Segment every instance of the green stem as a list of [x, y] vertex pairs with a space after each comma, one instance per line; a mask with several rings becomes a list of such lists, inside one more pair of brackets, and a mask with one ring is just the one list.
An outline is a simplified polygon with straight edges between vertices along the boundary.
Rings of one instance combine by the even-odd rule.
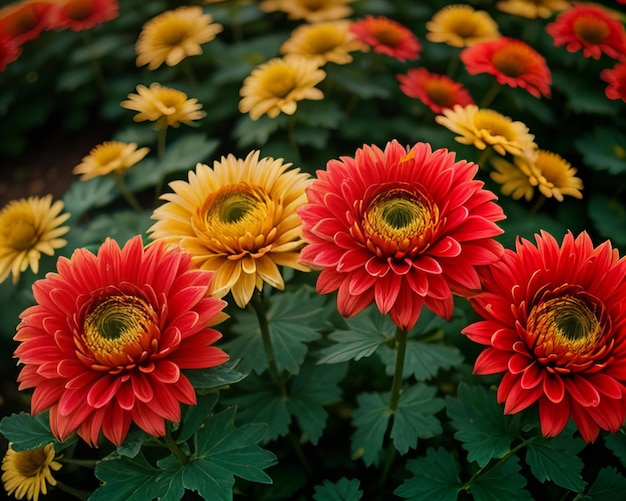
[[529, 214], [532, 215], [536, 214], [546, 201], [546, 197], [542, 194], [537, 200], [531, 209]]
[[118, 173], [114, 173], [113, 176], [114, 181], [118, 189], [133, 209], [138, 212], [143, 211], [139, 203], [132, 193], [128, 188], [124, 180], [123, 175]]
[[407, 333], [398, 327], [396, 331], [395, 339], [396, 351], [395, 371], [394, 372], [388, 409], [392, 415], [396, 413], [399, 404], [403, 379], [403, 373], [407, 343]]
[[287, 136], [288, 142], [294, 151], [297, 160], [297, 164], [302, 162], [302, 158], [300, 153], [300, 149], [295, 136], [295, 129], [296, 119], [294, 115], [293, 115], [288, 118], [286, 126]]
[[[165, 154], [167, 136], [167, 117], [162, 117], [158, 119], [156, 126], [157, 126], [157, 157], [160, 162], [163, 158]], [[161, 193], [163, 186], [164, 181], [163, 176], [161, 176], [155, 186], [155, 198], [158, 198]]]
[[500, 92], [501, 86], [497, 81], [494, 81], [491, 87], [487, 92], [483, 98], [479, 106], [480, 109], [486, 108], [490, 105], [499, 92]]
[[233, 2], [228, 7], [232, 33], [234, 42], [237, 43], [241, 42], [243, 39], [243, 33], [242, 26], [241, 22], [238, 2]]
[[81, 500], [86, 501], [93, 492], [90, 492], [74, 488], [58, 480], [56, 482], [56, 487], [65, 492]]
[[459, 58], [457, 57], [451, 57], [449, 61], [446, 72], [446, 76], [450, 77], [448, 78], [453, 78], [457, 70], [459, 63]]
[[166, 434], [163, 438], [163, 441], [166, 446], [179, 461], [181, 464], [185, 465], [189, 463], [189, 458], [180, 448], [172, 436], [170, 426], [168, 425], [166, 430]]
[[303, 467], [303, 468], [308, 476], [311, 477], [315, 474], [315, 470], [311, 466], [304, 452], [300, 443], [291, 431], [288, 434], [288, 438], [293, 448], [295, 453]]
[[387, 450], [385, 464], [378, 484], [382, 487], [386, 484], [389, 472], [397, 454], [396, 447], [390, 446]]
[[189, 83], [192, 88], [198, 88], [198, 80], [191, 64], [188, 58], [181, 60], [180, 67], [183, 73], [187, 79]]
[[107, 96], [108, 91], [102, 68], [99, 59], [95, 55], [93, 51], [89, 30], [83, 30], [81, 33], [84, 43], [85, 49], [89, 59], [96, 85], [103, 96]]
[[482, 152], [476, 164], [480, 167], [478, 168], [482, 168], [486, 165], [487, 161], [491, 155], [492, 150], [490, 146], [487, 146]]

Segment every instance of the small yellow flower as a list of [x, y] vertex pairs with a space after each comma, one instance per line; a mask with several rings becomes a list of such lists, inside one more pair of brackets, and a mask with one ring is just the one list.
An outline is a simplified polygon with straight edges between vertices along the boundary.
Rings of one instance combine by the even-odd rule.
[[52, 204], [52, 194], [44, 197], [32, 197], [10, 201], [0, 212], [0, 284], [11, 274], [14, 285], [19, 279], [20, 274], [30, 267], [34, 273], [38, 273], [41, 254], [54, 255], [54, 251], [65, 246], [67, 242], [59, 237], [70, 231], [68, 226], [59, 226], [70, 217], [69, 213], [60, 214], [64, 206], [63, 202], [59, 200]]
[[266, 113], [271, 118], [278, 116], [281, 112], [290, 115], [296, 112], [298, 101], [306, 99], [313, 100], [320, 100], [324, 97], [322, 91], [314, 86], [320, 82], [326, 77], [326, 73], [320, 69], [315, 61], [302, 56], [289, 55], [282, 58], [274, 58], [262, 64], [253, 70], [250, 76], [245, 79], [240, 94], [242, 98], [239, 104], [239, 111], [243, 113], [249, 113], [251, 119], [256, 120]]
[[442, 42], [454, 47], [467, 47], [480, 42], [496, 39], [500, 37], [498, 25], [487, 12], [475, 10], [471, 5], [448, 5], [435, 13], [431, 20], [426, 23], [426, 38], [432, 42]]
[[456, 105], [451, 109], [443, 109], [442, 114], [435, 118], [436, 122], [459, 134], [454, 140], [462, 144], [472, 145], [482, 151], [489, 146], [500, 155], [504, 156], [508, 153], [514, 156], [526, 156], [533, 159], [537, 148], [533, 135], [529, 134], [529, 130], [523, 122], [513, 121], [509, 118], [493, 110], [487, 109], [480, 109], [475, 105], [471, 104], [466, 106]]
[[280, 48], [281, 54], [295, 54], [312, 59], [320, 66], [330, 62], [337, 64], [349, 64], [353, 59], [349, 52], [356, 51], [366, 51], [370, 48], [349, 31], [350, 21], [339, 20], [312, 24], [304, 24], [295, 29], [288, 40], [284, 42]]
[[536, 180], [536, 175], [529, 165], [525, 162], [519, 162], [519, 157], [515, 157], [515, 165], [501, 158], [497, 157], [490, 161], [495, 170], [490, 172], [490, 176], [493, 180], [501, 185], [501, 192], [505, 195], [510, 196], [516, 200], [524, 197], [527, 201], [531, 200], [534, 194], [534, 186], [531, 182], [531, 178]]
[[556, 12], [567, 10], [571, 5], [568, 1], [564, 0], [503, 0], [496, 3], [496, 8], [501, 11], [509, 14], [530, 19], [543, 18], [547, 18]]
[[57, 471], [63, 466], [58, 462], [54, 460], [55, 452], [52, 442], [46, 446], [30, 450], [17, 452], [13, 450], [10, 444], [2, 463], [2, 480], [5, 489], [9, 495], [14, 495], [17, 500], [25, 499], [38, 501], [40, 494], [47, 495], [48, 484], [53, 486], [57, 483], [52, 474], [52, 470]]
[[202, 54], [201, 45], [213, 40], [224, 28], [219, 24], [213, 22], [212, 15], [204, 14], [201, 6], [189, 6], [167, 11], [153, 18], [144, 25], [135, 46], [138, 56], [136, 60], [137, 67], [147, 65], [150, 70], [154, 70], [164, 63], [170, 66], [175, 66], [188, 56], [198, 55]]
[[303, 20], [310, 23], [335, 20], [346, 18], [350, 16], [353, 12], [352, 8], [347, 5], [355, 0], [263, 0], [259, 5], [260, 9], [265, 12], [272, 12], [281, 11], [286, 13], [289, 19], [296, 20]]
[[107, 141], [92, 148], [88, 156], [83, 157], [82, 162], [73, 169], [73, 173], [77, 175], [82, 174], [80, 180], [85, 181], [100, 176], [104, 176], [112, 173], [121, 174], [143, 159], [149, 151], [147, 147], [137, 149], [137, 143], [127, 143], [116, 141]]
[[147, 120], [157, 122], [157, 127], [162, 128], [166, 126], [179, 127], [180, 123], [189, 124], [193, 121], [203, 118], [207, 113], [200, 110], [203, 106], [194, 98], [189, 100], [185, 93], [175, 89], [164, 87], [157, 83], [152, 83], [149, 88], [141, 84], [136, 87], [138, 94], [129, 94], [127, 100], [121, 102], [121, 106], [127, 109], [139, 112], [133, 119], [138, 122]]
[[259, 151], [253, 151], [244, 160], [231, 155], [214, 162], [213, 168], [199, 163], [190, 174], [188, 182], [180, 180], [170, 183], [173, 193], [164, 194], [161, 198], [168, 201], [155, 210], [152, 217], [157, 221], [148, 231], [152, 239], [178, 245], [191, 254], [193, 267], [215, 272], [212, 284], [214, 296], [221, 297], [231, 291], [236, 304], [243, 309], [250, 300], [255, 288], [261, 290], [264, 282], [278, 289], [284, 289], [284, 281], [277, 266], [286, 266], [303, 271], [310, 269], [298, 262], [300, 250], [304, 244], [301, 238], [301, 221], [295, 211], [307, 201], [305, 190], [311, 183], [309, 175], [284, 163], [283, 159], [259, 158]]

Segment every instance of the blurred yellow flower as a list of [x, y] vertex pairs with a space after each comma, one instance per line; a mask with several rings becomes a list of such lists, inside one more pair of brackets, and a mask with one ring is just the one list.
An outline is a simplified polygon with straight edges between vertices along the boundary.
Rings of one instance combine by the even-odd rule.
[[131, 167], [143, 159], [149, 151], [147, 147], [137, 149], [137, 143], [126, 143], [118, 141], [108, 141], [98, 145], [91, 149], [88, 156], [83, 157], [82, 162], [73, 169], [73, 173], [77, 175], [82, 174], [80, 180], [85, 181], [100, 176], [104, 176], [111, 173], [122, 174]]
[[469, 5], [459, 5], [453, 4], [440, 9], [425, 25], [427, 30], [426, 37], [430, 42], [442, 42], [454, 47], [467, 47], [480, 42], [497, 39], [500, 35], [498, 25], [487, 12], [475, 9]]
[[10, 444], [2, 463], [2, 480], [5, 489], [9, 495], [14, 495], [17, 500], [24, 499], [38, 501], [40, 494], [47, 495], [48, 484], [53, 486], [57, 483], [52, 474], [52, 470], [57, 471], [63, 466], [58, 462], [54, 461], [55, 451], [52, 443], [45, 446], [31, 450], [16, 452]]
[[44, 197], [32, 197], [10, 201], [0, 212], [0, 284], [11, 274], [13, 283], [17, 283], [21, 273], [25, 271], [29, 266], [34, 273], [38, 273], [39, 267], [39, 261], [42, 253], [52, 256], [55, 250], [63, 247], [67, 244], [66, 240], [58, 238], [69, 231], [69, 227], [60, 225], [69, 219], [70, 213], [61, 213], [64, 206], [63, 202], [59, 200], [52, 204], [52, 194]]
[[194, 98], [189, 100], [185, 93], [175, 89], [164, 87], [157, 83], [152, 83], [149, 88], [141, 84], [136, 87], [138, 94], [129, 94], [127, 100], [121, 102], [121, 106], [127, 109], [139, 112], [134, 117], [134, 121], [156, 121], [158, 128], [165, 128], [166, 126], [177, 127], [182, 123], [187, 124], [204, 117], [206, 113], [200, 110], [203, 106]]
[[570, 2], [563, 0], [503, 0], [496, 3], [496, 8], [501, 11], [509, 14], [530, 19], [543, 18], [549, 18], [553, 13], [566, 10], [571, 6]]
[[170, 66], [175, 66], [188, 56], [198, 55], [202, 54], [201, 45], [214, 39], [214, 37], [224, 29], [219, 23], [213, 23], [212, 15], [204, 14], [201, 6], [187, 6], [164, 12], [144, 24], [135, 47], [138, 56], [136, 60], [137, 67], [147, 65], [150, 70], [154, 70], [164, 63]]
[[351, 33], [349, 29], [351, 22], [346, 20], [340, 20], [310, 24], [304, 24], [296, 28], [288, 39], [280, 47], [281, 54], [296, 54], [314, 60], [320, 67], [329, 62], [337, 64], [349, 64], [353, 59], [349, 52], [360, 51], [365, 52], [369, 50], [369, 46], [358, 40], [355, 35]]
[[320, 82], [326, 77], [326, 73], [320, 69], [315, 61], [302, 56], [288, 55], [283, 58], [274, 58], [262, 64], [253, 70], [250, 76], [246, 78], [240, 91], [242, 98], [239, 104], [239, 111], [243, 113], [249, 113], [251, 119], [256, 120], [266, 113], [271, 118], [278, 116], [281, 112], [290, 115], [296, 112], [298, 101], [306, 99], [313, 100], [321, 100], [324, 96], [321, 90], [314, 86]]
[[263, 0], [259, 5], [260, 9], [265, 12], [272, 12], [281, 11], [287, 14], [289, 19], [296, 20], [303, 20], [309, 23], [342, 19], [350, 16], [354, 10], [346, 4], [352, 3], [355, 0]]
[[505, 195], [510, 196], [516, 200], [524, 197], [527, 201], [531, 200], [534, 194], [534, 187], [531, 183], [531, 178], [537, 179], [530, 167], [526, 162], [520, 162], [518, 157], [515, 158], [515, 164], [511, 163], [503, 158], [495, 157], [491, 161], [494, 171], [490, 172], [490, 176], [493, 180], [501, 185], [501, 192]]
[[191, 254], [193, 266], [215, 272], [212, 284], [214, 296], [221, 297], [231, 291], [236, 304], [243, 309], [250, 300], [255, 288], [261, 290], [264, 281], [274, 288], [283, 289], [285, 284], [277, 266], [285, 266], [308, 272], [308, 267], [298, 263], [299, 252], [304, 243], [301, 237], [301, 221], [295, 211], [307, 201], [305, 191], [311, 182], [309, 175], [284, 163], [283, 159], [259, 158], [259, 151], [252, 151], [244, 160], [231, 155], [214, 162], [213, 168], [199, 163], [189, 175], [188, 182], [177, 180], [169, 184], [174, 192], [161, 195], [168, 202], [155, 209], [152, 218], [157, 221], [148, 231], [152, 239], [178, 245]]
[[456, 105], [451, 109], [443, 109], [442, 114], [435, 117], [436, 122], [459, 135], [454, 139], [461, 144], [472, 145], [482, 151], [489, 146], [500, 155], [504, 156], [508, 153], [514, 156], [526, 156], [533, 159], [537, 148], [533, 135], [529, 134], [529, 130], [523, 122], [513, 121], [509, 118], [493, 110], [487, 109], [479, 109], [474, 103], [466, 106]]

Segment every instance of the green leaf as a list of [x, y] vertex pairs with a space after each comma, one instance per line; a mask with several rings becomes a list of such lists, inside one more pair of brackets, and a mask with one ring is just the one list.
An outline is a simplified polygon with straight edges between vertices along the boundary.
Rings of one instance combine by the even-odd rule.
[[388, 409], [389, 393], [363, 393], [357, 396], [357, 407], [354, 411], [352, 417], [352, 424], [356, 429], [352, 437], [352, 449], [354, 457], [362, 457], [366, 466], [378, 463], [381, 454], [383, 450], [383, 443], [389, 420], [391, 415]]
[[207, 395], [201, 395], [197, 396], [197, 403], [194, 405], [185, 405], [182, 410], [179, 431], [176, 438], [180, 441], [185, 441], [191, 437], [200, 427], [210, 413], [217, 402], [218, 398], [218, 393], [212, 393]]
[[317, 128], [336, 129], [339, 125], [344, 115], [338, 103], [328, 100], [320, 101], [303, 101], [298, 104], [297, 116], [298, 121], [306, 124], [311, 127]]
[[605, 170], [612, 174], [616, 175], [626, 172], [626, 150], [624, 149], [626, 144], [626, 136], [615, 128], [598, 126], [580, 139], [574, 141], [575, 147], [583, 157], [584, 163], [593, 169], [600, 171]]
[[74, 181], [69, 188], [64, 194], [63, 199], [65, 206], [65, 210], [71, 214], [71, 218], [68, 222], [75, 222], [89, 209], [101, 207], [106, 205], [116, 198], [119, 194], [116, 189], [113, 179], [109, 177], [98, 177], [85, 181]]
[[[403, 378], [407, 378], [413, 374], [418, 381], [428, 380], [435, 376], [442, 369], [446, 370], [459, 364], [463, 361], [463, 357], [458, 348], [449, 345], [428, 343], [409, 339], [407, 342], [405, 363], [403, 370]], [[387, 374], [392, 376], [395, 368], [396, 351], [386, 345], [382, 345], [378, 351], [378, 354], [385, 365]]]
[[435, 398], [437, 388], [420, 383], [403, 389], [397, 409], [393, 417], [393, 422], [390, 435], [398, 452], [402, 455], [406, 454], [409, 449], [415, 449], [419, 438], [430, 438], [442, 433], [442, 428], [439, 420], [434, 414], [444, 408], [445, 404], [443, 399]]
[[123, 443], [116, 448], [115, 454], [119, 456], [125, 456], [129, 458], [134, 458], [140, 453], [145, 439], [147, 435], [144, 431], [133, 425], [130, 429]]
[[228, 386], [242, 381], [248, 374], [235, 369], [240, 360], [231, 360], [224, 364], [206, 369], [195, 369], [185, 370], [184, 373], [191, 383], [194, 388], [201, 390], [213, 389]]
[[458, 472], [459, 468], [453, 453], [441, 448], [436, 450], [429, 447], [425, 456], [407, 461], [406, 467], [414, 476], [405, 480], [393, 493], [398, 496], [413, 501], [422, 501], [427, 499], [431, 501], [455, 501], [462, 486]]
[[592, 83], [586, 78], [572, 78], [571, 72], [555, 70], [552, 74], [554, 87], [565, 94], [568, 98], [569, 107], [574, 111], [578, 113], [587, 113], [608, 116], [615, 116], [618, 112], [619, 108], [607, 98], [599, 85]]
[[584, 501], [605, 501], [611, 499], [621, 499], [626, 491], [626, 478], [614, 468], [610, 467], [605, 467], [600, 470], [596, 479], [589, 489], [587, 493], [583, 498]]
[[622, 465], [626, 468], [626, 430], [623, 429], [618, 432], [612, 435], [607, 434], [603, 437], [606, 445], [614, 454], [618, 458]]
[[595, 192], [591, 194], [589, 198], [588, 211], [590, 217], [593, 221], [595, 227], [601, 235], [612, 240], [617, 245], [626, 246], [626, 233], [623, 228], [626, 228], [626, 206], [617, 198], [612, 198], [600, 193]]
[[324, 480], [322, 485], [316, 485], [313, 497], [314, 501], [357, 501], [362, 500], [363, 492], [360, 488], [360, 484], [359, 480], [342, 477], [335, 483], [333, 483], [328, 480]]
[[123, 211], [112, 212], [101, 214], [97, 216], [86, 225], [78, 234], [79, 241], [77, 246], [84, 247], [92, 245], [99, 245], [108, 237], [114, 239], [118, 244], [122, 245], [133, 237], [139, 234], [145, 234], [147, 229], [151, 226], [153, 222], [150, 218], [152, 211], [139, 212], [132, 210], [121, 210]]
[[470, 492], [473, 494], [475, 501], [501, 501], [507, 499], [518, 501], [532, 501], [531, 495], [525, 488], [527, 481], [520, 473], [519, 457], [515, 456], [511, 456], [502, 464], [489, 470], [484, 474], [478, 476], [470, 485]]
[[511, 443], [519, 434], [521, 423], [519, 415], [505, 416], [501, 405], [497, 403], [495, 393], [480, 386], [471, 386], [461, 381], [458, 387], [457, 398], [447, 397], [447, 413], [451, 420], [453, 426], [458, 430], [453, 436], [462, 442], [462, 446], [468, 453], [468, 460], [477, 462], [480, 467], [486, 466], [491, 459], [502, 457], [511, 450]]
[[237, 141], [238, 148], [246, 148], [252, 146], [261, 146], [265, 144], [273, 133], [286, 124], [288, 117], [282, 113], [275, 118], [270, 118], [266, 115], [261, 116], [258, 120], [254, 121], [250, 119], [248, 115], [242, 116], [236, 123], [233, 130], [234, 137]]
[[52, 442], [56, 451], [58, 451], [68, 446], [67, 441], [63, 444], [56, 440], [50, 429], [49, 422], [49, 412], [45, 411], [33, 416], [30, 414], [23, 412], [4, 417], [0, 422], [0, 431], [8, 441], [12, 443], [13, 450], [18, 451], [24, 451], [42, 447]]

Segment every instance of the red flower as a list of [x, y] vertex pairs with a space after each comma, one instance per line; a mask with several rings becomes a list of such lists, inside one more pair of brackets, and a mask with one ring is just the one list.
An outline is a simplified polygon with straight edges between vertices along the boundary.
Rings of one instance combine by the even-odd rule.
[[432, 151], [429, 144], [421, 142], [407, 149], [394, 140], [386, 145], [384, 151], [376, 146], [364, 146], [356, 151], [355, 158], [346, 157], [328, 162], [326, 171], [317, 171], [318, 179], [306, 190], [309, 202], [297, 211], [303, 222], [303, 237], [309, 244], [301, 252], [301, 262], [322, 269], [317, 281], [317, 292], [324, 294], [338, 290], [338, 311], [345, 317], [356, 315], [374, 301], [383, 314], [389, 314], [398, 327], [409, 331], [418, 320], [423, 304], [442, 317], [449, 319], [453, 310], [453, 293], [464, 295], [481, 287], [474, 267], [495, 261], [501, 252], [501, 246], [491, 238], [503, 232], [494, 222], [505, 218], [501, 208], [491, 201], [497, 198], [473, 177], [479, 168], [473, 162], [455, 161], [455, 154], [444, 149]]
[[401, 91], [408, 96], [419, 99], [431, 109], [435, 114], [441, 114], [442, 110], [448, 108], [453, 108], [456, 103], [462, 106], [470, 104], [474, 104], [474, 100], [462, 84], [452, 80], [447, 76], [429, 72], [426, 68], [409, 69], [406, 75], [401, 74], [397, 75]]
[[167, 248], [164, 244], [152, 244], [144, 249], [141, 237], [137, 235], [121, 249], [112, 239], [107, 239], [96, 256], [84, 249], [77, 249], [70, 259], [59, 258], [58, 272], [34, 283], [33, 290], [36, 304], [22, 312], [15, 339], [20, 342], [14, 354], [24, 366], [18, 378], [20, 389], [34, 388], [31, 406], [33, 415], [49, 408], [51, 429], [59, 440], [66, 440], [75, 430], [89, 444], [96, 445], [101, 431], [115, 445], [123, 443], [132, 421], [151, 436], [165, 435], [165, 420], [178, 422], [181, 416], [180, 403], [193, 405], [197, 402], [194, 388], [181, 370], [207, 368], [224, 363], [228, 357], [223, 351], [210, 345], [222, 336], [208, 326], [221, 320], [224, 302], [208, 295], [212, 273], [207, 271], [190, 271], [190, 256], [176, 247]]
[[605, 91], [606, 96], [610, 99], [621, 99], [626, 102], [626, 60], [617, 64], [611, 69], [605, 69], [600, 74], [600, 78], [609, 84]]
[[0, 32], [3, 32], [13, 39], [14, 43], [19, 46], [26, 42], [37, 38], [44, 29], [47, 29], [48, 23], [48, 16], [54, 5], [49, 2], [22, 2], [9, 5], [0, 10]]
[[535, 97], [550, 96], [551, 74], [544, 57], [523, 41], [504, 37], [495, 40], [478, 43], [463, 50], [460, 55], [461, 60], [470, 74], [487, 73], [495, 76], [498, 84], [524, 88]]
[[375, 52], [385, 54], [401, 61], [418, 59], [421, 46], [415, 35], [407, 28], [399, 23], [384, 16], [375, 17], [370, 15], [361, 20], [353, 22], [350, 27], [350, 31], [361, 41], [374, 49]]
[[584, 56], [599, 59], [602, 53], [616, 59], [623, 57], [626, 52], [626, 32], [621, 22], [613, 17], [607, 11], [596, 5], [575, 5], [558, 16], [555, 21], [547, 26], [546, 30], [552, 37], [556, 46], [565, 46], [569, 52], [575, 52], [582, 49]]
[[52, 28], [59, 29], [69, 28], [73, 31], [80, 31], [89, 29], [104, 22], [117, 18], [119, 14], [118, 7], [118, 2], [115, 0], [60, 0], [58, 5], [51, 16], [50, 24]]
[[7, 65], [17, 59], [23, 50], [14, 42], [14, 40], [4, 33], [0, 32], [0, 72], [2, 72], [6, 69]]
[[476, 360], [474, 372], [478, 374], [492, 374], [505, 372], [496, 394], [498, 401], [505, 404], [504, 413], [515, 414], [537, 402], [543, 436], [552, 437], [561, 432], [571, 416], [587, 442], [593, 442], [601, 429], [615, 432], [624, 424], [626, 413], [626, 258], [619, 259], [618, 252], [607, 242], [594, 248], [589, 236], [583, 232], [576, 238], [569, 232], [560, 246], [551, 235], [543, 232], [536, 236], [537, 246], [526, 240], [518, 242], [516, 252], [507, 250], [500, 261], [487, 268], [482, 278], [484, 291], [469, 300], [475, 311], [484, 319], [465, 328], [463, 332], [472, 340], [488, 346]]

